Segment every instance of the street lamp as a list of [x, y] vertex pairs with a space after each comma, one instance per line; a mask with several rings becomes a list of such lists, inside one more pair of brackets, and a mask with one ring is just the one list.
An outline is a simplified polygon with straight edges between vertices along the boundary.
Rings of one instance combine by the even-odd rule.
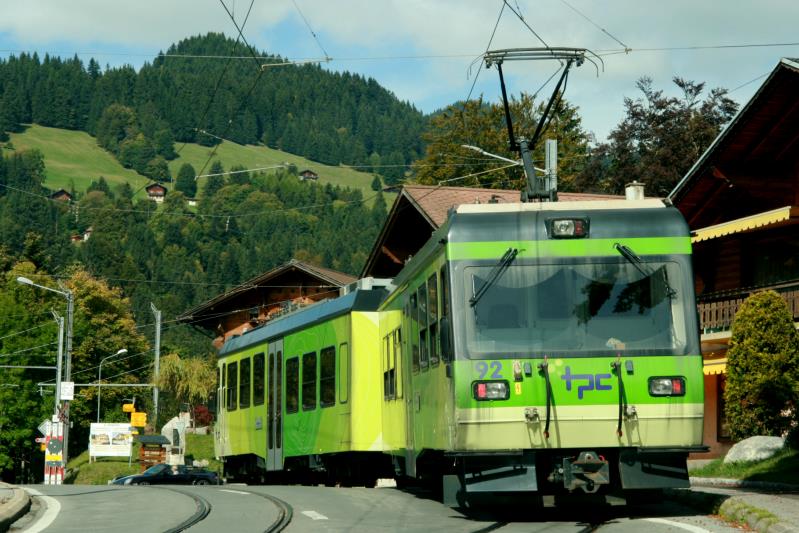
[[101, 360], [98, 371], [98, 386], [97, 397], [98, 395], [97, 404], [97, 423], [101, 422], [100, 421], [101, 392], [101, 384], [102, 366], [105, 361], [111, 358], [121, 355], [125, 354], [129, 351], [123, 347], [115, 353], [106, 357]]
[[[66, 340], [64, 349], [63, 358], [59, 355], [57, 365], [56, 388], [56, 400], [55, 415], [59, 414], [58, 407], [61, 400], [61, 395], [60, 393], [62, 378], [61, 372], [62, 368], [62, 359], [65, 360], [65, 381], [71, 381], [71, 358], [73, 326], [74, 306], [74, 297], [72, 291], [66, 289], [60, 290], [38, 284], [26, 277], [19, 276], [15, 279], [18, 283], [38, 288], [44, 290], [56, 293], [66, 298], [67, 302], [66, 331]], [[63, 420], [64, 424], [63, 433], [63, 446], [62, 450], [65, 464], [68, 459], [68, 450], [70, 422], [69, 419], [69, 401], [65, 401], [63, 411]], [[63, 339], [61, 334], [59, 334], [59, 352], [63, 343]], [[60, 326], [64, 321], [57, 318]]]

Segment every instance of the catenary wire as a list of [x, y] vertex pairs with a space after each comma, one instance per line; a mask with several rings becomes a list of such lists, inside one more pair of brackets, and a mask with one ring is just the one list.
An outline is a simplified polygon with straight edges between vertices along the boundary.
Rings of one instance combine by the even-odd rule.
[[625, 48], [626, 51], [631, 49], [623, 42], [613, 35], [607, 30], [596, 23], [590, 18], [567, 1], [565, 0], [559, 0], [564, 4], [572, 10], [590, 23], [613, 40]]

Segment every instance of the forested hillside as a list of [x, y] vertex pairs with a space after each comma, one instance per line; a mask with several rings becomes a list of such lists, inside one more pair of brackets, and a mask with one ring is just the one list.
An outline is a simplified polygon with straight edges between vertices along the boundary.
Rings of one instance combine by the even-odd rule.
[[[295, 175], [280, 168], [268, 174], [236, 174], [230, 177], [216, 176], [205, 181], [200, 192], [201, 199], [196, 208], [190, 208], [181, 192], [170, 192], [161, 208], [150, 199], [133, 199], [133, 189], [127, 184], [111, 188], [104, 179], [94, 183], [77, 201], [68, 204], [49, 199], [42, 182], [45, 169], [41, 154], [35, 150], [6, 153], [0, 161], [0, 266], [5, 273], [20, 261], [30, 261], [44, 274], [58, 276], [77, 263], [93, 275], [121, 288], [124, 295], [130, 297], [136, 321], [147, 322], [150, 301], [160, 307], [169, 318], [293, 257], [354, 274], [359, 271], [386, 215], [386, 205], [379, 191], [368, 208], [360, 191], [299, 181]], [[186, 352], [211, 350], [206, 341], [191, 340], [188, 327], [171, 327], [164, 339]], [[70, 236], [84, 235], [89, 227], [93, 230], [87, 241], [72, 243]]]
[[213, 33], [183, 40], [137, 71], [128, 66], [104, 69], [92, 58], [86, 66], [76, 57], [69, 59], [23, 54], [0, 61], [0, 137], [18, 130], [26, 123], [85, 131], [97, 137], [99, 144], [116, 155], [125, 166], [155, 178], [163, 177], [164, 161], [172, 159], [181, 148], [173, 143], [194, 142], [207, 145], [218, 143], [220, 137], [242, 144], [261, 143], [327, 164], [346, 164], [385, 169], [384, 176], [390, 181], [402, 177], [402, 165], [409, 164], [422, 152], [421, 135], [425, 117], [411, 105], [399, 101], [374, 80], [347, 73], [331, 73], [315, 65], [283, 65], [283, 59], [255, 51], [266, 60], [209, 58], [208, 56], [248, 56], [245, 46], [222, 35]]

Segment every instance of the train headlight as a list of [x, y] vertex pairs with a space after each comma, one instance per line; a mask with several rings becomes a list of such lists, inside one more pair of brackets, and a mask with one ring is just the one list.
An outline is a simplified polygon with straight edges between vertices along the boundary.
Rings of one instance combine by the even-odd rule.
[[685, 396], [685, 379], [682, 377], [651, 377], [649, 380], [649, 392], [651, 396]]
[[504, 381], [477, 381], [473, 382], [473, 395], [475, 399], [479, 401], [494, 400], [505, 400], [509, 398], [509, 387], [508, 382], [503, 380]]
[[551, 238], [580, 238], [588, 236], [589, 220], [580, 218], [569, 218], [567, 219], [553, 219], [548, 221], [549, 234]]

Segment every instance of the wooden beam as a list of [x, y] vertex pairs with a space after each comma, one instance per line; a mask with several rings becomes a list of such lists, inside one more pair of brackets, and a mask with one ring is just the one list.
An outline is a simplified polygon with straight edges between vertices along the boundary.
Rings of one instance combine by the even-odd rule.
[[396, 264], [402, 265], [405, 263], [401, 260], [395, 255], [384, 245], [382, 245], [381, 248], [381, 252], [385, 255], [393, 262]]

